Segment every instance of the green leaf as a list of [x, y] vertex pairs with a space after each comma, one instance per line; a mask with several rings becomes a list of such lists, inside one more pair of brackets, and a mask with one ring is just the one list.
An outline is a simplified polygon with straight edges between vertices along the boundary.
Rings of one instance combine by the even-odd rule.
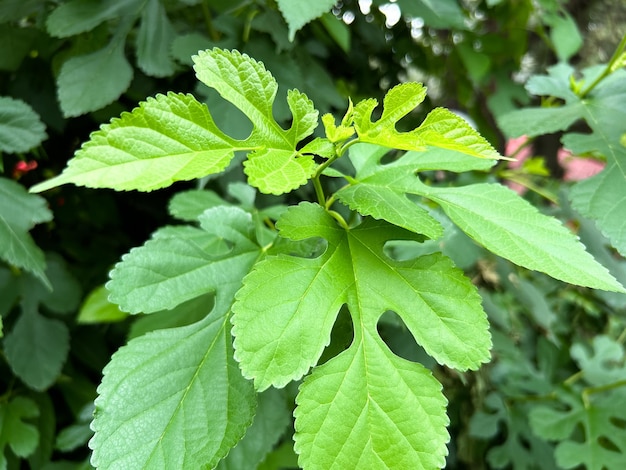
[[[217, 127], [207, 108], [189, 95], [171, 93], [150, 98], [131, 113], [126, 113], [91, 135], [91, 139], [83, 145], [61, 175], [34, 187], [31, 191], [40, 191], [69, 182], [90, 187], [106, 187], [118, 190], [136, 189], [146, 191], [165, 187], [176, 181], [198, 178], [223, 171], [232, 159], [235, 151], [251, 151], [246, 172], [252, 181], [258, 182], [260, 191], [276, 194], [290, 191], [306, 183], [315, 170], [314, 156], [301, 154], [296, 148], [299, 142], [310, 135], [317, 125], [317, 112], [308, 98], [296, 90], [290, 90], [287, 101], [293, 116], [293, 126], [286, 131], [273, 119], [272, 108], [277, 89], [277, 83], [261, 64], [240, 53], [214, 49], [200, 52], [194, 59], [197, 76], [243, 112], [255, 126], [247, 139], [237, 140], [226, 135]], [[267, 177], [280, 173], [285, 179], [278, 181]]]
[[399, 120], [410, 112], [423, 101], [426, 95], [426, 90], [422, 84], [412, 82], [398, 85], [387, 92], [384, 99], [382, 116], [377, 121], [371, 122], [371, 115], [378, 103], [375, 99], [369, 99], [359, 102], [354, 108], [353, 114], [354, 126], [360, 141], [384, 146], [396, 149], [422, 151], [428, 146], [457, 151], [479, 158], [494, 159], [502, 158], [488, 142], [464, 120], [447, 109], [437, 108], [430, 112], [419, 128], [409, 132], [398, 132], [396, 126]]
[[120, 310], [118, 306], [108, 301], [108, 292], [103, 284], [92, 290], [86, 298], [79, 311], [77, 319], [77, 323], [82, 324], [104, 323], [121, 321], [127, 317], [126, 313]]
[[161, 469], [184, 468], [213, 468], [241, 438], [252, 420], [256, 403], [254, 391], [251, 383], [244, 380], [232, 356], [232, 347], [227, 315], [222, 311], [214, 311], [202, 321], [188, 326], [172, 329], [159, 330], [134, 339], [116, 353], [104, 370], [104, 378], [98, 389], [95, 417], [92, 425], [95, 435], [89, 444], [93, 450], [92, 465], [102, 468], [142, 468]]
[[399, 0], [398, 3], [402, 11], [403, 15], [411, 17], [418, 17], [423, 19], [425, 24], [431, 27], [445, 29], [453, 28], [458, 29], [466, 29], [464, 15], [456, 0]]
[[573, 104], [567, 104], [559, 107], [541, 108], [528, 108], [509, 112], [503, 115], [498, 119], [498, 123], [505, 135], [512, 138], [524, 135], [531, 137], [548, 134], [567, 129], [571, 125], [580, 118], [581, 109], [581, 105]]
[[132, 111], [112, 120], [110, 124], [104, 125], [83, 145], [61, 175], [33, 187], [31, 191], [43, 191], [52, 187], [70, 182], [89, 187], [108, 187], [118, 190], [137, 189], [147, 191], [164, 187], [175, 181], [187, 180], [222, 171], [233, 157], [234, 150], [239, 150], [235, 141], [222, 133], [215, 125], [206, 107], [190, 95], [170, 93], [150, 98]]
[[546, 23], [551, 26], [550, 33], [550, 37], [557, 56], [562, 61], [566, 61], [575, 54], [581, 48], [583, 41], [581, 34], [574, 19], [566, 11], [561, 15], [547, 16]]
[[263, 193], [280, 194], [293, 190], [305, 183], [314, 173], [316, 165], [311, 155], [302, 155], [296, 148], [297, 144], [312, 133], [317, 126], [318, 112], [314, 109], [313, 104], [304, 94], [296, 90], [290, 90], [287, 95], [287, 102], [293, 118], [291, 128], [285, 131], [273, 118], [273, 107], [278, 87], [276, 81], [263, 65], [236, 51], [225, 51], [214, 49], [210, 51], [201, 51], [194, 58], [196, 74], [199, 80], [215, 90], [225, 99], [233, 104], [247, 116], [255, 127], [246, 141], [254, 151], [248, 155], [248, 161], [244, 162], [244, 170], [253, 185], [257, 186]]
[[11, 264], [25, 269], [31, 272], [50, 288], [50, 284], [45, 274], [45, 260], [43, 252], [36, 246], [28, 232], [34, 225], [52, 220], [52, 213], [47, 209], [45, 200], [38, 196], [28, 194], [22, 186], [11, 180], [4, 178], [0, 178], [0, 216], [0, 257]]
[[477, 184], [460, 187], [428, 187], [416, 181], [416, 192], [438, 203], [455, 224], [476, 241], [492, 252], [518, 265], [545, 273], [557, 279], [577, 285], [618, 292], [626, 292], [623, 287], [610, 275], [606, 269], [595, 261], [573, 233], [559, 223], [557, 219], [542, 215], [537, 209], [511, 190], [498, 184]]
[[7, 444], [13, 453], [19, 457], [26, 458], [34, 452], [39, 442], [39, 433], [36, 427], [24, 420], [35, 418], [39, 415], [39, 410], [35, 402], [25, 397], [18, 396], [9, 401], [4, 401], [0, 402], [0, 468], [7, 468], [7, 462], [5, 454]]
[[69, 333], [66, 325], [57, 320], [49, 319], [30, 309], [25, 309], [10, 332], [6, 336], [4, 342], [4, 348], [7, 361], [14, 374], [35, 391], [43, 391], [52, 385], [60, 373], [69, 351]]
[[[120, 306], [122, 310], [132, 313], [149, 313], [172, 308], [186, 301], [217, 290], [219, 296], [220, 288], [238, 283], [253, 265], [260, 253], [260, 248], [254, 240], [254, 228], [250, 215], [237, 207], [220, 206], [206, 210], [199, 218], [203, 231], [190, 233], [177, 230], [175, 236], [153, 238], [142, 247], [134, 249], [122, 258], [111, 273], [107, 288], [111, 293], [109, 299]], [[224, 249], [223, 240], [231, 244], [231, 249]]]
[[337, 0], [319, 0], [315, 2], [311, 2], [306, 0], [277, 0], [279, 9], [289, 27], [289, 40], [293, 41], [295, 37], [295, 33], [305, 25], [311, 21], [321, 16], [330, 10], [337, 2]]
[[168, 205], [168, 211], [172, 216], [184, 221], [196, 221], [199, 216], [207, 209], [212, 207], [228, 204], [216, 193], [209, 190], [187, 190], [175, 194], [170, 201]]
[[581, 343], [575, 343], [570, 349], [570, 353], [572, 357], [578, 364], [585, 380], [590, 384], [594, 386], [603, 386], [619, 382], [626, 379], [626, 372], [625, 355], [624, 350], [620, 342], [613, 340], [607, 336], [603, 335], [599, 335], [593, 338], [591, 351]]
[[593, 397], [591, 403], [585, 404], [579, 395], [562, 392], [558, 394], [561, 404], [567, 406], [566, 410], [543, 406], [538, 406], [531, 410], [529, 417], [532, 429], [539, 437], [549, 440], [558, 440], [555, 453], [557, 464], [562, 468], [575, 468], [583, 465], [590, 470], [600, 470], [610, 468], [620, 468], [623, 464], [626, 447], [626, 430], [616, 421], [623, 416], [622, 410], [626, 408], [626, 393], [620, 392], [599, 394]]
[[161, 77], [172, 75], [175, 70], [175, 64], [170, 53], [171, 48], [175, 35], [174, 29], [167, 16], [165, 9], [160, 0], [149, 0], [147, 5], [143, 9], [140, 25], [137, 38], [137, 62], [139, 67], [147, 74], [152, 76]]
[[352, 314], [355, 329], [375, 330], [378, 317], [387, 310], [393, 310], [401, 317], [420, 345], [439, 362], [463, 370], [477, 368], [481, 362], [488, 360], [490, 344], [486, 318], [480, 306], [480, 299], [471, 283], [442, 255], [436, 254], [405, 262], [395, 262], [382, 253], [385, 241], [396, 239], [415, 239], [415, 235], [396, 227], [370, 219], [348, 232], [337, 225], [334, 219], [319, 206], [311, 203], [302, 203], [287, 210], [277, 223], [281, 236], [295, 240], [322, 236], [329, 245], [321, 256], [311, 259], [282, 255], [269, 257], [257, 264], [238, 293], [233, 317], [236, 357], [245, 376], [254, 379], [256, 388], [262, 391], [271, 385], [280, 387], [306, 373], [317, 361], [330, 339], [330, 332], [340, 307], [347, 302]]
[[400, 359], [391, 352], [378, 336], [375, 329], [365, 329], [360, 332], [355, 331], [355, 339], [349, 349], [315, 370], [304, 382], [297, 397], [296, 420], [295, 449], [300, 455], [299, 462], [304, 468], [325, 469], [364, 468], [370, 469], [409, 468], [442, 468], [445, 464], [448, 419], [445, 413], [447, 401], [441, 392], [441, 386], [428, 370], [419, 364]]
[[0, 97], [0, 151], [11, 153], [21, 153], [26, 152], [40, 144], [47, 137], [44, 125], [35, 111], [27, 104], [23, 101], [7, 97]]
[[78, 281], [69, 270], [65, 260], [57, 254], [53, 253], [48, 253], [46, 257], [46, 276], [51, 280], [52, 290], [48, 289], [41, 285], [36, 285], [29, 289], [29, 296], [33, 298], [37, 297], [39, 302], [52, 312], [59, 314], [66, 314], [74, 312], [78, 306], [80, 302], [82, 294], [82, 290]]
[[350, 148], [350, 159], [357, 171], [356, 177], [351, 185], [343, 188], [336, 193], [339, 200], [363, 215], [369, 215], [377, 219], [385, 220], [393, 224], [434, 239], [440, 238], [443, 233], [441, 225], [428, 212], [406, 196], [406, 186], [412, 184], [414, 171], [438, 170], [463, 171], [490, 169], [495, 160], [473, 158], [463, 154], [443, 149], [433, 148], [423, 152], [409, 152], [391, 164], [381, 166], [380, 161], [387, 149], [369, 144], [359, 144]]
[[50, 13], [46, 20], [46, 26], [50, 35], [54, 37], [68, 37], [92, 30], [100, 24], [108, 20], [116, 18], [125, 12], [138, 7], [138, 0], [70, 0], [70, 1], [62, 3]]
[[129, 86], [133, 76], [133, 70], [124, 54], [124, 40], [114, 38], [105, 48], [89, 54], [73, 57], [63, 63], [58, 79], [58, 95], [61, 108], [65, 117], [73, 117], [97, 110], [115, 101]]
[[287, 408], [284, 394], [275, 389], [269, 389], [258, 395], [258, 407], [252, 424], [248, 429], [243, 439], [231, 450], [226, 458], [219, 463], [217, 470], [235, 470], [256, 468], [281, 437], [291, 423], [291, 410]]

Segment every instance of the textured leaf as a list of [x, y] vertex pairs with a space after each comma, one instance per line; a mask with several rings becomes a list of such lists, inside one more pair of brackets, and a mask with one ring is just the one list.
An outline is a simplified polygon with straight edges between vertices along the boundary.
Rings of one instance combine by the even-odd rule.
[[143, 9], [137, 40], [137, 62], [140, 68], [147, 74], [152, 76], [161, 77], [172, 75], [175, 70], [175, 64], [170, 54], [171, 47], [175, 36], [175, 32], [167, 16], [165, 9], [160, 0], [149, 0], [147, 4]]
[[293, 41], [296, 32], [309, 22], [321, 16], [330, 10], [337, 2], [337, 0], [320, 0], [313, 2], [306, 0], [277, 0], [278, 6], [289, 27], [289, 40]]
[[109, 45], [98, 51], [85, 55], [73, 57], [63, 63], [58, 79], [58, 95], [61, 108], [65, 117], [73, 117], [100, 109], [116, 100], [129, 87], [133, 74], [133, 70], [124, 54], [124, 41], [119, 39], [113, 39]]
[[214, 123], [206, 107], [190, 95], [171, 93], [148, 99], [130, 113], [125, 113], [91, 135], [90, 140], [85, 143], [61, 175], [33, 187], [31, 191], [41, 191], [69, 182], [90, 187], [108, 187], [118, 190], [138, 189], [148, 191], [170, 185], [173, 181], [187, 180], [222, 171], [233, 157], [234, 150], [240, 150], [234, 140], [223, 134]]
[[[196, 74], [199, 80], [217, 91], [222, 97], [236, 106], [248, 117], [254, 126], [253, 131], [246, 141], [252, 147], [256, 146], [256, 150], [248, 155], [249, 160], [244, 163], [245, 171], [252, 183], [265, 193], [279, 194], [293, 190], [305, 183], [315, 170], [315, 164], [311, 155], [303, 155], [295, 149], [299, 142], [310, 135], [317, 126], [318, 112], [314, 109], [313, 104], [304, 94], [296, 90], [289, 90], [286, 100], [293, 117], [291, 129], [283, 130], [273, 117], [273, 107], [278, 87], [276, 81], [263, 65], [236, 51], [225, 51], [214, 49], [210, 51], [201, 51], [194, 58]], [[281, 175], [284, 179], [278, 180], [272, 179], [271, 175]]]
[[67, 327], [60, 321], [46, 318], [35, 311], [25, 309], [10, 332], [6, 336], [4, 342], [4, 348], [7, 361], [15, 375], [30, 387], [38, 391], [43, 391], [53, 384], [60, 373], [69, 351], [69, 333]]
[[14, 454], [23, 458], [27, 457], [35, 451], [39, 441], [39, 432], [35, 426], [24, 421], [26, 419], [36, 418], [39, 414], [39, 410], [35, 402], [25, 397], [18, 396], [9, 401], [4, 401], [0, 402], [0, 468], [7, 468], [7, 462], [5, 454], [7, 444]]
[[543, 272], [557, 279], [577, 285], [618, 292], [625, 292], [624, 288], [612, 277], [604, 267], [597, 263], [575, 236], [556, 219], [540, 214], [537, 209], [511, 190], [496, 184], [477, 184], [460, 187], [428, 187], [419, 183], [421, 188], [416, 191], [438, 203], [446, 213], [463, 231], [490, 251], [523, 267]]
[[[94, 451], [92, 463], [103, 468], [212, 468], [242, 436], [252, 420], [256, 401], [252, 384], [243, 379], [233, 356], [229, 319], [233, 299], [244, 277], [262, 251], [252, 239], [254, 228], [249, 214], [235, 207], [215, 207], [200, 215], [201, 226], [209, 237], [183, 237], [180, 230], [161, 232], [144, 246], [130, 253], [113, 271], [108, 285], [112, 299], [131, 312], [150, 312], [171, 307], [209, 292], [215, 292], [215, 302], [212, 311], [203, 320], [188, 326], [155, 331], [134, 339], [117, 353], [104, 371], [104, 379], [98, 390], [99, 394], [93, 428], [96, 433], [90, 444]], [[232, 248], [224, 250], [223, 244], [214, 245], [218, 237], [227, 241]]]
[[400, 359], [391, 352], [373, 330], [367, 329], [355, 334], [355, 340], [349, 349], [315, 370], [303, 383], [297, 398], [295, 448], [300, 455], [299, 464], [308, 469], [330, 469], [365, 468], [369, 469], [412, 468], [430, 469], [444, 467], [447, 451], [445, 445], [449, 438], [446, 428], [448, 421], [445, 411], [447, 401], [441, 392], [441, 386], [428, 370], [421, 365]]
[[93, 451], [92, 464], [97, 467], [111, 469], [147, 468], [156, 469], [189, 468], [212, 468], [242, 436], [252, 420], [256, 403], [252, 384], [243, 379], [233, 359], [228, 317], [224, 312], [214, 311], [202, 321], [185, 327], [156, 331], [132, 340], [115, 354], [104, 370], [104, 378], [98, 389], [95, 417], [92, 425], [95, 435], [89, 444]]
[[29, 105], [22, 101], [7, 97], [0, 97], [0, 151], [11, 153], [21, 153], [26, 152], [40, 144], [47, 136], [45, 131], [45, 127], [38, 116]]
[[[107, 288], [111, 292], [110, 300], [119, 305], [122, 310], [132, 313], [150, 313], [165, 309], [170, 309], [186, 301], [240, 282], [259, 256], [260, 248], [254, 241], [254, 228], [249, 214], [235, 207], [220, 206], [206, 210], [199, 218], [204, 234], [200, 238], [195, 231], [192, 237], [178, 230], [175, 236], [153, 238], [142, 247], [134, 249], [122, 258], [111, 273]], [[222, 240], [226, 240], [233, 245], [232, 250], [225, 249]]]
[[[260, 191], [277, 194], [290, 191], [306, 183], [315, 170], [314, 156], [301, 154], [296, 148], [299, 142], [310, 135], [317, 125], [317, 112], [308, 98], [296, 90], [290, 90], [287, 101], [293, 116], [293, 126], [287, 130], [282, 129], [273, 117], [272, 109], [277, 89], [276, 81], [262, 64], [238, 53], [214, 49], [194, 55], [195, 67], [198, 78], [240, 109], [255, 126], [246, 140], [236, 140], [223, 133], [217, 126], [207, 108], [189, 95], [171, 93], [150, 98], [131, 113], [126, 113], [94, 133], [78, 152], [61, 175], [34, 187], [31, 191], [40, 191], [69, 182], [90, 187], [106, 187], [118, 190], [136, 189], [146, 191], [165, 187], [176, 181], [198, 178], [223, 171], [233, 157], [235, 151], [251, 151], [249, 158], [254, 161], [246, 171], [251, 180], [258, 182]], [[114, 46], [112, 41], [110, 46], [91, 55], [70, 59], [66, 64], [101, 54]], [[278, 173], [285, 177], [281, 184], [266, 176]], [[82, 96], [80, 91], [68, 88], [69, 97]], [[109, 60], [118, 54], [116, 49], [110, 51]], [[282, 168], [274, 168], [271, 164], [278, 164]], [[118, 67], [111, 67], [119, 74]], [[95, 72], [87, 67], [90, 74]], [[60, 89], [62, 104], [64, 99]]]
[[399, 120], [410, 112], [425, 99], [426, 90], [421, 83], [404, 83], [393, 88], [387, 92], [384, 99], [382, 116], [376, 121], [371, 123], [371, 115], [378, 102], [372, 98], [359, 102], [354, 108], [353, 116], [355, 128], [360, 141], [381, 145], [395, 149], [422, 151], [428, 146], [458, 151], [478, 158], [497, 159], [501, 157], [485, 139], [464, 120], [447, 109], [437, 108], [431, 111], [419, 127], [409, 132], [397, 132], [396, 125]]
[[11, 180], [4, 178], [0, 178], [0, 222], [0, 257], [11, 264], [25, 269], [33, 273], [50, 288], [50, 284], [45, 275], [45, 260], [43, 252], [36, 246], [28, 232], [36, 224], [52, 220], [52, 215], [46, 206], [45, 200], [38, 196], [28, 194], [22, 186]]
[[375, 329], [378, 317], [388, 309], [398, 313], [420, 345], [441, 363], [464, 370], [477, 367], [488, 359], [490, 343], [486, 319], [480, 305], [480, 300], [472, 285], [448, 259], [438, 254], [404, 262], [396, 262], [386, 257], [382, 251], [384, 243], [390, 239], [415, 239], [413, 234], [381, 222], [367, 220], [357, 228], [347, 231], [342, 228], [320, 207], [314, 204], [304, 203], [286, 212], [277, 223], [283, 237], [298, 240], [314, 237], [323, 237], [329, 245], [323, 255], [312, 259], [281, 255], [269, 257], [257, 264], [238, 293], [233, 316], [236, 355], [245, 377], [254, 378], [256, 387], [261, 391], [272, 385], [280, 387], [292, 380], [300, 378], [319, 358], [330, 337], [330, 332], [340, 307], [347, 302], [356, 328]]

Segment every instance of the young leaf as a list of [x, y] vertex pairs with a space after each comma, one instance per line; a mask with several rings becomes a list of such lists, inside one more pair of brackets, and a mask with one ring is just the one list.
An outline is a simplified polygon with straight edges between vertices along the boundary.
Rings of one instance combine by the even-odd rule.
[[4, 346], [7, 361], [15, 375], [30, 387], [38, 391], [43, 391], [53, 384], [60, 373], [69, 351], [69, 332], [65, 324], [57, 320], [49, 319], [26, 307], [9, 334], [5, 335]]
[[0, 97], [0, 151], [11, 153], [19, 153], [26, 152], [40, 144], [47, 136], [45, 131], [45, 127], [38, 116], [29, 105], [22, 101], [7, 97]]
[[360, 332], [355, 331], [355, 340], [349, 349], [313, 371], [300, 387], [295, 414], [295, 449], [300, 455], [299, 462], [302, 467], [311, 469], [380, 468], [442, 468], [445, 463], [448, 419], [445, 412], [447, 401], [441, 392], [441, 385], [422, 364], [409, 362], [394, 355], [378, 336], [375, 330], [365, 329]]
[[174, 181], [187, 180], [222, 171], [229, 164], [235, 150], [241, 150], [236, 142], [221, 132], [214, 123], [206, 107], [190, 95], [170, 93], [166, 95], [158, 95], [142, 103], [130, 113], [123, 114], [95, 132], [76, 154], [62, 174], [35, 186], [30, 191], [39, 192], [68, 182], [89, 187], [107, 187], [118, 190], [138, 189], [148, 191], [168, 186]]
[[23, 268], [33, 273], [49, 288], [50, 284], [45, 274], [45, 260], [43, 252], [36, 246], [28, 232], [34, 225], [52, 220], [52, 213], [47, 209], [45, 200], [38, 196], [28, 194], [22, 186], [11, 180], [4, 178], [0, 178], [0, 198], [3, 202], [0, 206], [0, 257], [15, 266]]
[[25, 397], [18, 396], [9, 401], [4, 401], [0, 402], [0, 468], [7, 468], [7, 460], [5, 454], [5, 448], [8, 445], [15, 455], [23, 458], [27, 457], [34, 452], [38, 444], [39, 438], [39, 432], [35, 426], [24, 421], [26, 419], [31, 419], [39, 416], [39, 411], [35, 402]]
[[250, 179], [250, 183], [266, 193], [279, 194], [293, 190], [305, 183], [315, 170], [316, 166], [311, 155], [303, 155], [296, 148], [298, 142], [311, 135], [317, 125], [318, 112], [314, 109], [313, 104], [304, 94], [296, 90], [290, 90], [286, 98], [293, 117], [291, 129], [283, 130], [273, 117], [273, 107], [278, 87], [276, 81], [263, 65], [236, 51], [224, 51], [216, 48], [210, 51], [201, 51], [194, 58], [196, 74], [199, 80], [218, 91], [221, 96], [241, 110], [250, 120], [255, 127], [246, 142], [256, 149], [248, 155], [248, 161], [244, 162], [245, 172]]
[[238, 53], [215, 49], [201, 52], [194, 59], [197, 76], [243, 112], [255, 126], [247, 140], [236, 140], [223, 133], [215, 124], [207, 108], [189, 95], [171, 93], [150, 98], [131, 113], [125, 113], [93, 134], [78, 152], [61, 175], [30, 189], [36, 192], [69, 182], [90, 187], [104, 187], [120, 190], [134, 189], [148, 191], [168, 186], [175, 181], [194, 179], [224, 170], [233, 157], [235, 151], [252, 151], [244, 165], [251, 182], [263, 192], [277, 194], [290, 191], [307, 182], [317, 168], [312, 155], [305, 155], [296, 149], [298, 143], [311, 134], [317, 125], [317, 112], [308, 98], [296, 90], [289, 91], [287, 101], [293, 117], [293, 126], [287, 130], [282, 129], [273, 117], [272, 108], [277, 89], [276, 81], [262, 64]]
[[132, 340], [115, 354], [104, 370], [104, 378], [98, 389], [95, 417], [92, 425], [95, 435], [89, 444], [93, 450], [92, 465], [102, 468], [143, 468], [160, 469], [183, 468], [213, 468], [240, 439], [252, 420], [256, 403], [254, 391], [251, 383], [244, 380], [232, 356], [232, 347], [227, 315], [222, 311], [215, 311], [199, 322], [185, 327], [156, 331]]
[[245, 377], [254, 378], [256, 389], [263, 390], [272, 385], [280, 387], [292, 380], [300, 378], [319, 358], [330, 337], [330, 332], [340, 307], [347, 303], [352, 313], [355, 328], [370, 329], [375, 335], [377, 318], [387, 310], [393, 310], [402, 318], [419, 344], [440, 363], [464, 370], [476, 368], [489, 357], [490, 342], [485, 315], [480, 305], [480, 299], [471, 283], [442, 255], [436, 254], [405, 262], [397, 262], [384, 255], [383, 246], [386, 241], [396, 239], [415, 239], [415, 235], [396, 227], [369, 219], [356, 228], [347, 231], [339, 226], [331, 216], [316, 204], [303, 203], [287, 211], [277, 222], [281, 236], [295, 240], [322, 236], [329, 245], [320, 257], [310, 259], [284, 255], [272, 256], [257, 264], [238, 293], [233, 316], [236, 356]]
[[312, 2], [305, 0], [277, 0], [279, 9], [289, 26], [289, 40], [293, 41], [295, 37], [295, 33], [305, 25], [311, 21], [321, 16], [332, 8], [337, 2], [337, 0], [319, 0]]

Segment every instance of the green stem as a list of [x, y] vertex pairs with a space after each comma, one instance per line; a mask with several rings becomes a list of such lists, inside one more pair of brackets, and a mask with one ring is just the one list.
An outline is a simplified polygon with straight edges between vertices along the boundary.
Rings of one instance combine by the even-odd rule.
[[582, 394], [582, 397], [585, 408], [588, 408], [590, 404], [589, 399], [590, 395], [610, 390], [621, 387], [626, 386], [626, 379], [624, 379], [613, 383], [601, 386], [595, 387], [590, 387], [585, 389]]
[[316, 174], [312, 179], [316, 194], [318, 201], [318, 202], [322, 207], [326, 207], [326, 200], [322, 186], [318, 174]]
[[579, 97], [582, 99], [591, 91], [605, 78], [609, 75], [614, 72], [613, 68], [615, 64], [620, 58], [626, 48], [626, 35], [624, 35], [609, 62], [603, 72], [584, 90], [579, 93]]
[[202, 11], [207, 31], [208, 34], [211, 40], [215, 41], [219, 40], [219, 33], [214, 29], [212, 21], [212, 17], [207, 0], [204, 0], [201, 4]]

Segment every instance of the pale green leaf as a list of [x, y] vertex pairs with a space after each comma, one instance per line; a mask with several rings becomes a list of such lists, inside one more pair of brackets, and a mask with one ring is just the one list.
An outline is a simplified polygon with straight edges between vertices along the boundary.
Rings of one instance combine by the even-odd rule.
[[351, 42], [351, 32], [349, 26], [341, 19], [330, 13], [324, 13], [320, 18], [321, 22], [330, 35], [346, 54], [350, 54]]
[[562, 61], [566, 61], [576, 54], [583, 44], [583, 39], [575, 21], [567, 12], [563, 12], [562, 15], [549, 16], [546, 21], [550, 26], [550, 37], [557, 56]]
[[[330, 339], [330, 331], [341, 306], [348, 302], [356, 328], [375, 329], [377, 318], [388, 310], [395, 311], [403, 320], [420, 345], [441, 363], [464, 370], [478, 367], [480, 363], [488, 360], [490, 344], [486, 318], [474, 287], [448, 259], [438, 254], [398, 263], [383, 254], [383, 245], [390, 239], [415, 239], [415, 235], [396, 227], [369, 219], [354, 229], [347, 231], [336, 224], [335, 220], [318, 205], [302, 203], [287, 211], [277, 223], [281, 236], [295, 240], [322, 236], [329, 245], [321, 256], [311, 259], [285, 255], [271, 256], [260, 262], [245, 279], [243, 288], [238, 292], [233, 317], [236, 357], [245, 376], [254, 378], [257, 389], [263, 390], [272, 385], [280, 387], [292, 380], [300, 378], [318, 359]], [[368, 312], [365, 326], [355, 315], [364, 315]]]
[[353, 112], [354, 126], [360, 141], [371, 143], [404, 150], [425, 150], [425, 144], [415, 135], [415, 131], [402, 133], [397, 131], [396, 125], [399, 120], [410, 112], [423, 101], [426, 95], [426, 90], [421, 83], [405, 83], [396, 86], [388, 91], [384, 98], [382, 115], [376, 122], [371, 121], [372, 114], [378, 103], [375, 99], [367, 99], [355, 104]]
[[104, 285], [93, 289], [86, 298], [78, 313], [77, 323], [82, 324], [105, 323], [120, 321], [127, 317], [126, 313], [120, 310], [118, 306], [108, 301], [109, 294]]
[[511, 190], [498, 184], [477, 184], [460, 187], [428, 187], [415, 180], [416, 192], [437, 202], [451, 219], [468, 235], [489, 250], [523, 267], [543, 272], [557, 279], [577, 285], [612, 291], [625, 292], [624, 288], [612, 277], [604, 267], [597, 263], [575, 236], [556, 219], [541, 214], [537, 209]]
[[92, 425], [95, 435], [89, 443], [93, 450], [92, 463], [95, 467], [111, 469], [147, 468], [155, 469], [194, 468], [212, 468], [243, 435], [253, 418], [256, 401], [252, 384], [244, 380], [232, 356], [232, 347], [227, 315], [210, 315], [200, 322], [180, 328], [159, 330], [134, 339], [116, 353], [104, 370], [104, 378], [98, 389], [95, 417]]
[[73, 117], [100, 109], [116, 100], [129, 87], [133, 74], [133, 70], [124, 54], [124, 41], [120, 39], [114, 39], [105, 48], [89, 54], [73, 57], [64, 62], [57, 80], [59, 103], [65, 117]]
[[256, 468], [285, 432], [291, 423], [291, 410], [287, 407], [286, 398], [282, 392], [275, 389], [269, 389], [258, 395], [258, 405], [253, 423], [248, 429], [243, 439], [231, 450], [226, 458], [219, 463], [217, 470], [231, 470], [252, 469]]
[[175, 70], [175, 64], [170, 54], [170, 52], [175, 35], [174, 29], [167, 16], [165, 9], [160, 0], [149, 0], [147, 4], [143, 9], [140, 25], [137, 38], [137, 64], [145, 73], [152, 76], [161, 77], [172, 75]]
[[[109, 299], [120, 306], [122, 310], [132, 313], [149, 313], [172, 308], [186, 301], [217, 290], [220, 300], [225, 286], [237, 285], [259, 256], [260, 248], [254, 241], [254, 229], [250, 215], [237, 207], [218, 206], [207, 210], [199, 218], [204, 234], [195, 231], [190, 236], [178, 230], [175, 237], [155, 237], [142, 247], [134, 249], [122, 258], [111, 273], [107, 288], [111, 293]], [[223, 250], [223, 239], [233, 245], [231, 250]]]
[[38, 196], [28, 194], [22, 186], [11, 180], [0, 177], [0, 258], [15, 266], [23, 268], [33, 273], [50, 288], [50, 284], [45, 275], [45, 260], [43, 252], [36, 246], [28, 232], [34, 225], [52, 220], [52, 215], [46, 205], [46, 201]]
[[0, 151], [10, 153], [21, 153], [26, 152], [37, 146], [47, 137], [44, 126], [39, 117], [28, 104], [20, 100], [7, 97], [0, 97]]
[[69, 333], [67, 327], [60, 321], [47, 318], [34, 311], [26, 308], [22, 313], [12, 329], [6, 336], [4, 342], [4, 349], [7, 361], [14, 374], [30, 387], [38, 391], [43, 391], [53, 384], [60, 373], [69, 351]]
[[39, 410], [35, 402], [28, 398], [20, 396], [17, 396], [8, 401], [3, 400], [0, 404], [0, 468], [7, 469], [7, 461], [5, 455], [6, 447], [9, 446], [12, 452], [19, 457], [26, 458], [34, 452], [39, 442], [39, 432], [35, 426], [24, 420], [35, 418], [39, 415]]
[[[278, 87], [276, 81], [263, 65], [236, 51], [226, 51], [215, 49], [209, 51], [201, 51], [194, 58], [194, 67], [198, 79], [215, 90], [225, 99], [233, 104], [247, 116], [254, 126], [251, 134], [246, 141], [254, 152], [249, 155], [250, 161], [245, 163], [245, 171], [253, 185], [257, 185], [262, 192], [279, 194], [290, 191], [305, 183], [314, 171], [314, 163], [311, 157], [303, 156], [296, 149], [298, 142], [312, 134], [317, 125], [318, 112], [314, 109], [313, 104], [304, 94], [296, 90], [290, 90], [287, 95], [287, 102], [293, 118], [291, 129], [285, 130], [277, 123], [273, 116], [273, 107]], [[282, 175], [284, 180], [271, 181], [270, 175]]]
[[314, 2], [306, 0], [277, 0], [279, 9], [289, 27], [289, 40], [293, 41], [295, 37], [295, 33], [305, 25], [311, 21], [321, 16], [329, 11], [337, 2], [337, 0], [318, 0]]
[[446, 444], [449, 438], [446, 428], [448, 421], [445, 411], [447, 401], [441, 391], [441, 386], [428, 370], [419, 364], [406, 361], [394, 355], [377, 335], [375, 330], [365, 330], [355, 334], [355, 340], [349, 349], [315, 370], [304, 382], [297, 397], [295, 448], [300, 455], [299, 462], [304, 468], [325, 470], [353, 468], [374, 469], [433, 469], [445, 466]]
[[167, 186], [176, 181], [198, 178], [207, 174], [220, 172], [228, 165], [238, 147], [237, 142], [223, 134], [216, 126], [207, 108], [190, 95], [171, 93], [150, 98], [130, 113], [125, 113], [91, 135], [91, 139], [84, 144], [60, 176], [34, 186], [31, 191], [38, 192], [68, 182], [89, 187], [105, 187], [121, 190], [137, 189], [147, 191]]

